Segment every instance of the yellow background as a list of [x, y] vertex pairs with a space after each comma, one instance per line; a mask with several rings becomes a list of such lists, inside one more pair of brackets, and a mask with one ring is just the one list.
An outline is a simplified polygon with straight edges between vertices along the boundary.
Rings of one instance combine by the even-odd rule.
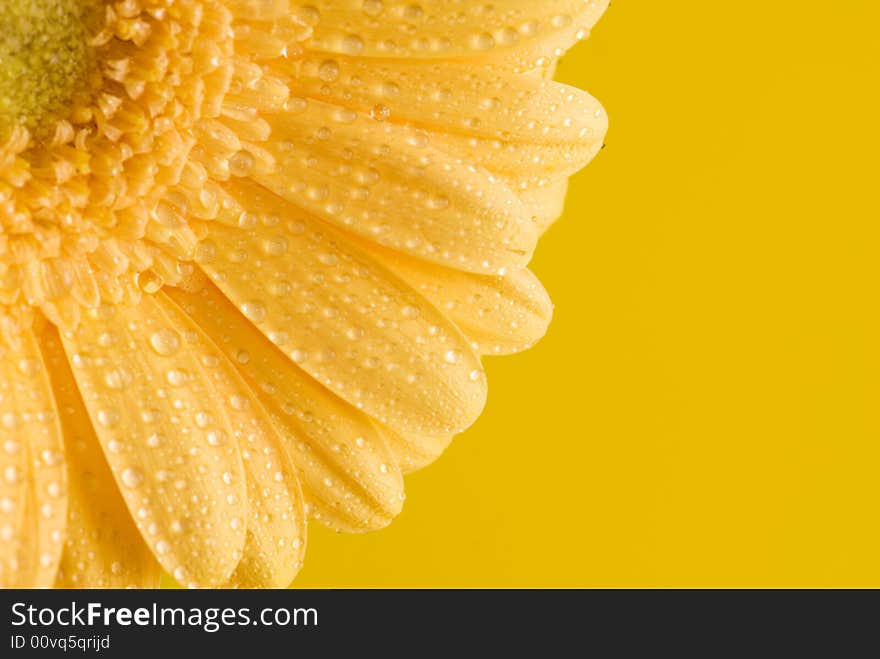
[[575, 180], [565, 216], [544, 239], [533, 265], [557, 303], [555, 320], [543, 344], [520, 356], [489, 361], [490, 399], [485, 415], [434, 467], [408, 477], [406, 510], [388, 530], [366, 536], [338, 536], [312, 524], [308, 557], [296, 586], [627, 586], [880, 585], [880, 296], [878, 88], [880, 4], [871, 0], [747, 2], [616, 0], [589, 40], [566, 58], [559, 77], [602, 99], [612, 119], [606, 150]]

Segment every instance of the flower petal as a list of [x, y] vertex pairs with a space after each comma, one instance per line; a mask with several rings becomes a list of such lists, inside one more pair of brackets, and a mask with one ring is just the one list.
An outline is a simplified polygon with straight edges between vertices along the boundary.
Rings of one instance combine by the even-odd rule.
[[539, 236], [529, 209], [505, 182], [455, 153], [454, 138], [378, 120], [331, 104], [299, 97], [288, 103], [288, 112], [269, 117], [274, 139], [267, 146], [278, 166], [272, 174], [252, 174], [253, 179], [292, 203], [333, 224], [397, 250], [452, 267], [487, 274], [528, 264]]
[[447, 435], [435, 437], [413, 433], [398, 433], [388, 428], [383, 428], [382, 431], [389, 447], [402, 472], [406, 474], [411, 473], [426, 467], [442, 455], [453, 439], [453, 435]]
[[358, 112], [375, 116], [381, 111], [385, 120], [430, 131], [431, 146], [457, 154], [466, 154], [468, 161], [500, 174], [532, 180], [566, 177], [583, 167], [600, 149], [607, 129], [607, 116], [598, 101], [585, 92], [570, 86], [533, 77], [505, 74], [492, 65], [477, 65], [452, 62], [372, 61], [359, 58], [336, 58], [333, 82], [327, 82], [327, 61], [319, 56], [312, 56], [285, 65], [297, 70], [296, 94], [335, 103]]
[[599, 103], [595, 102], [593, 111], [596, 119], [596, 127], [587, 129], [577, 141], [542, 144], [533, 142], [465, 136], [453, 133], [431, 134], [431, 142], [439, 149], [456, 154], [465, 161], [486, 169], [496, 175], [510, 188], [520, 191], [556, 183], [580, 171], [601, 151], [608, 126], [606, 113]]
[[54, 586], [63, 588], [155, 588], [159, 586], [161, 571], [152, 553], [139, 534], [111, 473], [80, 395], [56, 329], [48, 324], [39, 338], [41, 351], [48, 366], [53, 390], [61, 418], [67, 464], [69, 503], [66, 542]]
[[376, 260], [402, 279], [454, 322], [480, 354], [512, 354], [527, 349], [544, 336], [552, 317], [553, 305], [546, 291], [537, 278], [527, 269], [519, 269], [501, 276], [488, 276], [456, 271], [415, 259], [404, 257], [373, 245], [363, 245], [367, 252]]
[[329, 54], [357, 54], [366, 57], [420, 58], [497, 57], [514, 58], [518, 66], [533, 64], [540, 57], [550, 57], [577, 42], [601, 16], [610, 0], [497, 0], [492, 3], [476, 3], [469, 0], [439, 0], [416, 3], [383, 2], [375, 0], [359, 1], [314, 0], [300, 10], [301, 18], [315, 27], [312, 37], [306, 44], [307, 48]]
[[568, 188], [568, 179], [563, 180], [543, 187], [535, 187], [522, 191], [521, 196], [524, 202], [528, 204], [531, 209], [539, 230], [542, 234], [548, 230], [558, 218], [562, 215]]
[[407, 286], [351, 244], [345, 236], [303, 214], [273, 194], [255, 187], [237, 187], [236, 196], [247, 203], [252, 215], [279, 225], [240, 230], [214, 223], [208, 226], [209, 256], [201, 265], [227, 297], [300, 367], [340, 397], [397, 430], [439, 434], [459, 432], [475, 421], [485, 404], [486, 382], [479, 360], [459, 330]]
[[306, 524], [303, 495], [293, 466], [283, 446], [283, 442], [270, 418], [229, 360], [191, 319], [167, 296], [161, 294], [164, 310], [177, 326], [187, 328], [188, 349], [197, 351], [206, 370], [212, 378], [219, 398], [223, 401], [230, 424], [241, 451], [247, 480], [249, 517], [247, 524], [247, 538], [242, 557], [228, 585], [245, 588], [281, 588], [290, 584], [301, 567], [305, 550]]
[[67, 511], [67, 485], [61, 434], [55, 403], [45, 367], [35, 338], [29, 330], [21, 335], [17, 346], [3, 349], [6, 354], [0, 354], [0, 426], [3, 430], [0, 451], [0, 585], [4, 588], [31, 588], [52, 586], [62, 553]]
[[182, 584], [214, 587], [227, 581], [239, 561], [245, 541], [246, 487], [241, 457], [224, 413], [225, 401], [218, 399], [212, 382], [196, 354], [184, 348], [183, 332], [191, 330], [174, 324], [156, 298], [145, 294], [137, 305], [115, 307], [107, 305], [86, 312], [76, 333], [62, 334], [62, 342], [73, 367], [74, 376], [115, 479], [141, 533], [164, 568]]
[[295, 365], [254, 326], [233, 305], [206, 277], [189, 280], [187, 291], [177, 288], [169, 289], [169, 294], [208, 334], [238, 368], [279, 431], [293, 463], [298, 470], [302, 487], [313, 517], [332, 528], [345, 531], [366, 531], [386, 526], [401, 510], [403, 498], [403, 479], [384, 440], [367, 417], [328, 391]]

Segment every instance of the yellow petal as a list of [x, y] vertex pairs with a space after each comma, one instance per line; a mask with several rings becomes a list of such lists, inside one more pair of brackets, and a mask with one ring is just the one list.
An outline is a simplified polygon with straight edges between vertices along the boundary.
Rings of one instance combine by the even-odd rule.
[[209, 256], [201, 265], [227, 297], [274, 343], [298, 365], [341, 398], [397, 430], [439, 434], [459, 432], [474, 422], [485, 404], [486, 382], [479, 360], [459, 330], [407, 286], [351, 244], [347, 238], [302, 213], [264, 189], [237, 186], [236, 194], [254, 215], [278, 226], [261, 226], [251, 229], [235, 229], [213, 222], [208, 228]]
[[589, 163], [602, 149], [608, 128], [607, 115], [599, 103], [582, 92], [570, 88], [573, 94], [585, 101], [583, 112], [594, 117], [594, 126], [582, 128], [578, 139], [565, 142], [543, 143], [469, 136], [452, 133], [430, 133], [430, 140], [437, 148], [456, 155], [466, 161], [490, 171], [506, 182], [512, 179], [517, 181], [516, 191], [554, 183], [573, 175]]
[[487, 274], [528, 264], [539, 236], [529, 209], [505, 182], [457, 154], [455, 138], [389, 122], [374, 121], [371, 117], [313, 99], [292, 98], [288, 111], [270, 118], [274, 141], [268, 146], [278, 166], [273, 174], [254, 174], [252, 178], [292, 203], [333, 224], [397, 250], [452, 267]]
[[539, 230], [542, 234], [548, 230], [558, 218], [562, 215], [568, 188], [568, 180], [564, 179], [555, 183], [542, 187], [529, 188], [521, 192], [522, 199], [531, 209]]
[[62, 553], [67, 513], [67, 486], [61, 434], [55, 404], [47, 374], [35, 337], [29, 330], [21, 335], [17, 348], [0, 348], [0, 422], [2, 445], [0, 449], [0, 586], [7, 588], [31, 588], [52, 586]]
[[453, 435], [447, 435], [435, 437], [413, 433], [397, 433], [388, 428], [383, 428], [382, 432], [402, 472], [406, 474], [419, 470], [431, 464], [442, 455], [453, 439]]
[[[543, 20], [544, 29], [539, 29], [535, 37], [519, 40], [510, 50], [487, 54], [485, 59], [506, 67], [511, 71], [518, 73], [539, 73], [549, 80], [554, 74], [559, 58], [578, 43], [589, 38], [592, 29], [610, 5], [610, 0], [566, 0], [571, 13], [566, 13], [565, 8], [561, 11], [548, 2], [535, 3], [544, 16], [550, 16], [550, 21]], [[566, 16], [572, 17], [570, 21], [566, 20]]]
[[49, 371], [63, 430], [68, 479], [69, 504], [66, 540], [55, 586], [65, 588], [158, 588], [161, 571], [157, 562], [136, 528], [106, 461], [77, 388], [57, 332], [53, 326], [48, 324], [40, 336], [40, 346]]
[[303, 495], [293, 466], [283, 446], [283, 442], [267, 413], [228, 359], [193, 321], [168, 297], [159, 293], [165, 311], [177, 327], [186, 328], [187, 348], [199, 354], [206, 371], [212, 378], [219, 399], [223, 401], [235, 439], [241, 450], [247, 483], [248, 503], [247, 537], [242, 557], [228, 585], [243, 588], [281, 588], [290, 584], [301, 567], [305, 550], [306, 524]]
[[378, 247], [364, 244], [364, 247], [372, 257], [402, 279], [454, 322], [480, 353], [498, 355], [515, 353], [527, 349], [544, 336], [552, 318], [553, 306], [546, 291], [537, 278], [527, 269], [516, 270], [501, 276], [484, 276], [449, 269], [400, 255]]
[[135, 306], [105, 306], [86, 312], [76, 333], [61, 335], [81, 395], [116, 481], [139, 530], [164, 568], [184, 585], [213, 586], [226, 582], [240, 559], [245, 540], [246, 490], [242, 460], [224, 412], [225, 401], [220, 400], [196, 353], [186, 348], [183, 333], [188, 330], [174, 324], [155, 297], [146, 295]]
[[335, 58], [334, 81], [326, 82], [327, 61], [320, 56], [314, 55], [286, 65], [297, 72], [296, 94], [336, 103], [364, 114], [383, 112], [385, 120], [412, 126], [432, 132], [429, 139], [432, 145], [456, 153], [467, 154], [469, 161], [490, 171], [533, 180], [564, 177], [578, 170], [590, 160], [600, 148], [607, 129], [607, 116], [598, 101], [584, 91], [563, 84], [527, 76], [515, 76], [498, 71], [497, 67], [450, 62], [372, 61], [359, 58]]
[[375, 0], [339, 2], [332, 0], [315, 0], [300, 10], [299, 18], [315, 27], [313, 36], [306, 44], [308, 49], [329, 54], [348, 54], [384, 58], [448, 58], [489, 56], [513, 58], [518, 66], [532, 65], [539, 56], [549, 57], [579, 40], [599, 18], [608, 4], [608, 0], [497, 0], [491, 3], [456, 0], [404, 3]]
[[298, 474], [312, 517], [333, 528], [345, 531], [364, 531], [384, 527], [401, 511], [403, 499], [403, 478], [383, 438], [367, 417], [328, 391], [295, 365], [234, 307], [211, 282], [203, 278], [196, 283], [190, 282], [191, 290], [169, 289], [169, 294], [211, 337], [241, 372], [278, 429]]

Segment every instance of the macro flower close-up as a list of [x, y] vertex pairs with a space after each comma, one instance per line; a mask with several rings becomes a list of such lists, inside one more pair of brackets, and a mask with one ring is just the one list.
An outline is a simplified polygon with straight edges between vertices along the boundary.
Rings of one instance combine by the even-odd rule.
[[528, 267], [540, 236], [561, 213], [568, 179], [600, 152], [607, 127], [605, 111], [588, 93], [553, 80], [557, 61], [587, 35], [609, 4], [603, 0], [0, 0], [0, 587], [157, 587], [163, 571], [184, 587], [287, 587], [304, 563], [308, 520], [345, 532], [366, 532], [386, 527], [404, 506], [404, 475], [428, 465], [481, 414], [488, 393], [482, 358], [521, 352], [543, 337], [552, 316], [550, 297]]

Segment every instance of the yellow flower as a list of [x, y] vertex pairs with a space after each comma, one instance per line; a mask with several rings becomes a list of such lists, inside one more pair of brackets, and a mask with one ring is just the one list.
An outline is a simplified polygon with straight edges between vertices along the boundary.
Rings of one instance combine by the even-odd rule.
[[560, 212], [567, 178], [600, 149], [607, 120], [594, 98], [550, 80], [558, 56], [584, 36], [608, 5], [607, 0], [126, 0], [4, 0], [0, 7], [0, 345], [0, 584], [7, 586], [156, 586], [162, 567], [184, 585], [268, 587], [288, 585], [303, 562], [307, 515], [337, 530], [362, 531], [383, 527], [401, 510], [404, 474], [429, 463], [479, 415], [487, 394], [481, 355], [520, 351], [544, 335], [552, 305], [527, 266], [539, 235]]

